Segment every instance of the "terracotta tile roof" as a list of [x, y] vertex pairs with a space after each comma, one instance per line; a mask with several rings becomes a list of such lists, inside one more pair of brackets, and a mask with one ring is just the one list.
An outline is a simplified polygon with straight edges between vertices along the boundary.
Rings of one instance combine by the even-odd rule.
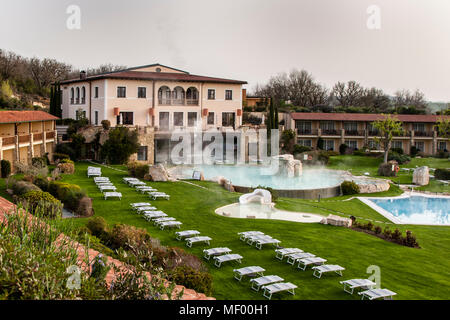
[[[335, 121], [374, 121], [378, 120], [383, 119], [383, 115], [379, 114], [370, 114], [348, 113], [291, 113], [291, 117], [295, 120], [312, 120]], [[396, 117], [399, 121], [406, 122], [436, 122], [442, 116], [434, 115], [406, 115], [391, 115]], [[449, 116], [445, 116], [446, 118], [450, 118]]]
[[181, 73], [153, 72], [130, 71], [126, 71], [116, 72], [105, 74], [89, 76], [85, 79], [75, 79], [63, 81], [62, 80], [61, 84], [67, 84], [79, 82], [83, 82], [92, 80], [107, 79], [116, 79], [139, 80], [149, 80], [172, 81], [182, 81], [201, 82], [218, 83], [241, 84], [247, 84], [247, 82], [238, 80], [227, 79], [211, 77]]
[[42, 111], [0, 111], [0, 123], [9, 123], [28, 122], [39, 121], [54, 120], [58, 120], [59, 118], [52, 115], [46, 112]]

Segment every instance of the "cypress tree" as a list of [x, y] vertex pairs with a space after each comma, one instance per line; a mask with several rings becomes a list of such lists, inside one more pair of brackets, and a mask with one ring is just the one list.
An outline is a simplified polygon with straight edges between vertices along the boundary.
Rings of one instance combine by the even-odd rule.
[[53, 115], [54, 115], [54, 88], [53, 85], [50, 89], [50, 100], [49, 113]]
[[274, 124], [274, 128], [277, 129], [279, 128], [279, 120], [278, 111], [278, 107], [276, 107], [275, 110]]

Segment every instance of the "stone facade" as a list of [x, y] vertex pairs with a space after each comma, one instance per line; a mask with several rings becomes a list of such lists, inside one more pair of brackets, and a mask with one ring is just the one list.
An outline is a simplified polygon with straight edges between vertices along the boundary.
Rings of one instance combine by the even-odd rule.
[[421, 166], [423, 167], [416, 168], [413, 173], [413, 182], [414, 184], [422, 186], [430, 184], [429, 183], [429, 168], [426, 166]]

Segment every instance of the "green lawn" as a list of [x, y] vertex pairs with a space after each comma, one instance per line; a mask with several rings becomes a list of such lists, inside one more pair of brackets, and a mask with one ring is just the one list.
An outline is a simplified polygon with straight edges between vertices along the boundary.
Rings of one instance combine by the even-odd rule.
[[[343, 291], [339, 281], [354, 278], [367, 277], [366, 270], [370, 265], [380, 266], [382, 287], [388, 288], [398, 293], [397, 299], [447, 299], [450, 295], [450, 240], [448, 227], [428, 226], [402, 226], [402, 230], [407, 228], [416, 234], [422, 249], [414, 249], [387, 242], [367, 234], [340, 227], [269, 220], [238, 219], [219, 216], [214, 213], [215, 208], [238, 201], [239, 194], [227, 192], [216, 184], [209, 182], [194, 182], [199, 186], [193, 186], [183, 182], [147, 183], [171, 195], [170, 201], [161, 200], [152, 202], [157, 207], [183, 223], [182, 230], [195, 229], [212, 238], [211, 247], [226, 246], [244, 257], [241, 267], [254, 265], [258, 265], [266, 269], [265, 275], [276, 274], [299, 286], [294, 297], [288, 294], [275, 295], [273, 299], [359, 299], [358, 295], [350, 296]], [[66, 175], [62, 180], [80, 185], [94, 200], [95, 215], [103, 216], [110, 224], [124, 223], [147, 229], [151, 236], [159, 238], [162, 244], [169, 246], [179, 246], [201, 257], [204, 246], [197, 243], [191, 250], [182, 243], [175, 240], [174, 231], [161, 231], [130, 210], [129, 203], [149, 200], [146, 195], [142, 195], [122, 182], [122, 178], [126, 173], [106, 168], [102, 169], [104, 176], [109, 176], [123, 195], [122, 201], [112, 199], [105, 201], [92, 180], [86, 177], [87, 163], [77, 163], [75, 175]], [[341, 265], [346, 268], [343, 278], [329, 274], [320, 279], [313, 278], [311, 270], [300, 271], [285, 263], [275, 259], [273, 249], [268, 247], [260, 251], [238, 240], [237, 232], [259, 230], [282, 241], [283, 247], [297, 247], [327, 259], [329, 263]], [[347, 216], [353, 215], [366, 219], [372, 219], [386, 224], [387, 220], [357, 200], [343, 201], [349, 197], [340, 197], [319, 202], [295, 199], [281, 199], [276, 206], [289, 210], [322, 214], [337, 213]], [[213, 277], [214, 296], [218, 299], [263, 299], [262, 294], [251, 291], [248, 280], [240, 282], [234, 280], [232, 270], [238, 265], [228, 263], [218, 270], [210, 261], [207, 265]], [[80, 226], [85, 224], [88, 219], [71, 219], [70, 223]], [[344, 167], [343, 163], [333, 160], [331, 167]], [[386, 194], [398, 194], [398, 189], [394, 188]], [[353, 160], [363, 168], [362, 159]], [[344, 158], [346, 164], [352, 159]]]

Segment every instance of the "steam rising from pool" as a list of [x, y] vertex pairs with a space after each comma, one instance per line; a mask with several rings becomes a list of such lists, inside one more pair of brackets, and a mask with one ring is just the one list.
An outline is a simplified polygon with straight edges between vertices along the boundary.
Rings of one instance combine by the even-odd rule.
[[202, 171], [206, 180], [211, 180], [216, 177], [224, 177], [232, 182], [231, 184], [246, 187], [252, 187], [263, 186], [281, 190], [296, 190], [317, 189], [331, 187], [338, 185], [344, 180], [342, 172], [320, 168], [308, 169], [304, 169], [302, 175], [298, 177], [289, 177], [280, 174], [272, 175], [264, 175], [261, 171], [261, 166], [251, 165], [236, 166], [232, 165], [199, 165], [188, 168], [183, 168], [182, 175], [186, 178], [191, 178], [194, 171]]

